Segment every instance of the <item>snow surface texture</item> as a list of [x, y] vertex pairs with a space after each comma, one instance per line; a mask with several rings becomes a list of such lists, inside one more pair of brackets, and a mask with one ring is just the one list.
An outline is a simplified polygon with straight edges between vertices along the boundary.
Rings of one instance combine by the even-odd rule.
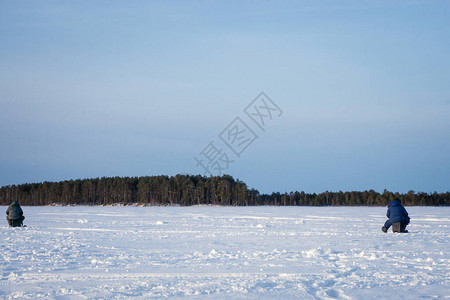
[[406, 207], [412, 219], [408, 234], [382, 233], [381, 228], [384, 223], [386, 208], [347, 207], [199, 207], [23, 207], [28, 228], [9, 228], [5, 218], [0, 230], [0, 276], [0, 299], [130, 299], [169, 298], [216, 299], [390, 299], [450, 298], [450, 208], [426, 207]]

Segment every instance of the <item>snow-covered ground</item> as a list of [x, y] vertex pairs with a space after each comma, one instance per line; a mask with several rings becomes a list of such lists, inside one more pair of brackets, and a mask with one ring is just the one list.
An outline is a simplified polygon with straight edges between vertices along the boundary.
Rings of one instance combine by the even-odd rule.
[[450, 298], [450, 208], [424, 207], [407, 207], [411, 217], [410, 234], [382, 233], [381, 228], [385, 220], [386, 208], [348, 207], [82, 207], [23, 207], [28, 228], [9, 228], [5, 218], [0, 229], [0, 299], [16, 298], [21, 299], [119, 299], [138, 298], [243, 299], [388, 299]]

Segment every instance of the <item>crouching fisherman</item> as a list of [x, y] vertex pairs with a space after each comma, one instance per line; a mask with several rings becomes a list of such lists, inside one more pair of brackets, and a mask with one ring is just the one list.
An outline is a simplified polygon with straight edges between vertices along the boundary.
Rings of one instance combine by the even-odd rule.
[[6, 213], [9, 226], [14, 227], [19, 227], [23, 226], [23, 221], [25, 218], [23, 215], [23, 211], [18, 201], [13, 201], [15, 202], [11, 203], [7, 209]]
[[386, 233], [389, 228], [392, 224], [393, 228], [393, 232], [407, 232], [406, 227], [410, 222], [410, 218], [406, 210], [399, 199], [395, 199], [389, 203], [388, 208], [386, 215], [389, 219], [387, 220], [381, 230]]

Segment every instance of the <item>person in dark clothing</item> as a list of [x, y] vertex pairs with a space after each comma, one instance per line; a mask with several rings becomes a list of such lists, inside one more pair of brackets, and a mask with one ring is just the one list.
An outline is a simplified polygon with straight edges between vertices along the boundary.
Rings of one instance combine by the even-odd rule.
[[6, 213], [9, 226], [14, 227], [18, 227], [23, 226], [23, 221], [25, 218], [23, 215], [23, 211], [18, 201], [13, 201], [15, 202], [11, 203], [7, 209]]
[[381, 230], [386, 233], [389, 228], [392, 224], [393, 228], [393, 232], [407, 232], [406, 227], [410, 222], [410, 218], [406, 210], [399, 199], [395, 199], [389, 203], [388, 208], [386, 215], [389, 219], [387, 220]]

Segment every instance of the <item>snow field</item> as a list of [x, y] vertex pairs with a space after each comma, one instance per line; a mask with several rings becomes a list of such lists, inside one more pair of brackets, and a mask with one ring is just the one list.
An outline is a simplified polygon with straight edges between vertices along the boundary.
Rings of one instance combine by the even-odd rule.
[[381, 228], [384, 223], [386, 208], [350, 207], [213, 207], [209, 206], [179, 207], [23, 207], [27, 228], [9, 228], [5, 219], [0, 229], [0, 299], [138, 299], [161, 298], [220, 299], [396, 299], [401, 298], [450, 299], [450, 213], [450, 208], [426, 207], [406, 207], [412, 219], [408, 234], [382, 233]]

